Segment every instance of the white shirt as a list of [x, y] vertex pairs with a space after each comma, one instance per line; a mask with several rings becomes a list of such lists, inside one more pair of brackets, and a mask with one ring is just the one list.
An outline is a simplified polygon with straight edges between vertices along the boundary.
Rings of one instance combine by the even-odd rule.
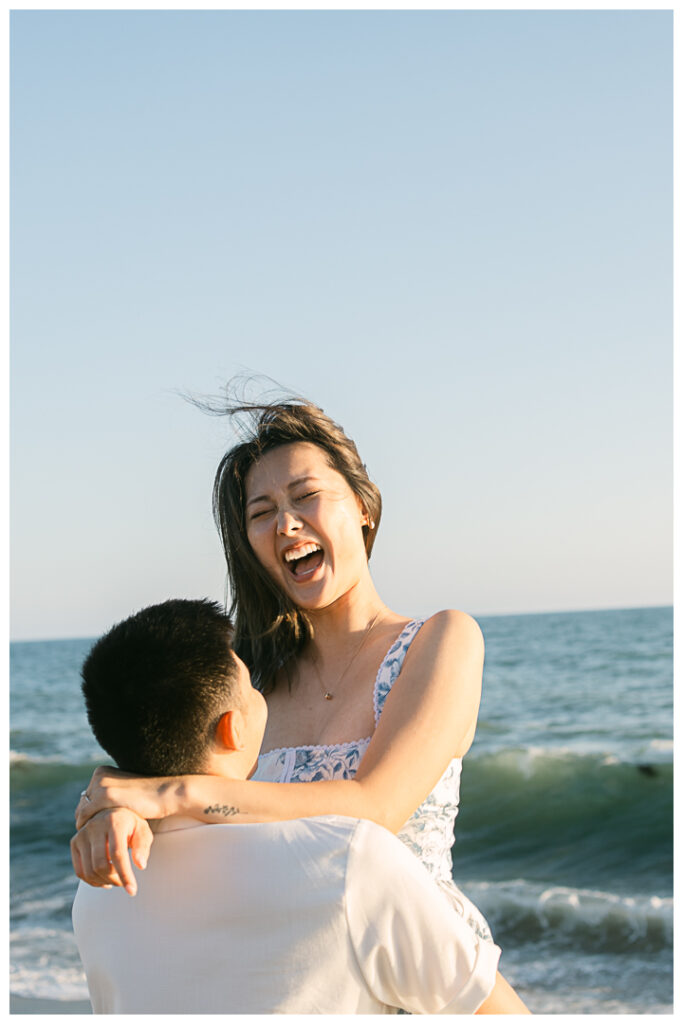
[[493, 988], [500, 951], [497, 946], [480, 941], [439, 890], [419, 861], [388, 831], [367, 821], [332, 816], [262, 824], [205, 825], [176, 819], [175, 829], [157, 833], [146, 871], [138, 873], [138, 895], [132, 899], [122, 889], [102, 890], [80, 883], [73, 909], [73, 923], [95, 1013], [387, 1013], [402, 1008], [412, 1013], [474, 1013]]

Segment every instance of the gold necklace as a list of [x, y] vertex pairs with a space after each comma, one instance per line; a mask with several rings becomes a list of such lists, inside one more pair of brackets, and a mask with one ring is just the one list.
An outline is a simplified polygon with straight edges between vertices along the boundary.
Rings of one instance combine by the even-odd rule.
[[[360, 652], [368, 636], [374, 627], [380, 614], [381, 608], [369, 623], [364, 632], [359, 645], [338, 679], [335, 685], [335, 689], [337, 689], [354, 661]], [[312, 659], [312, 663], [321, 688], [324, 699], [329, 701], [334, 698], [333, 692], [325, 687], [321, 678], [316, 661]]]

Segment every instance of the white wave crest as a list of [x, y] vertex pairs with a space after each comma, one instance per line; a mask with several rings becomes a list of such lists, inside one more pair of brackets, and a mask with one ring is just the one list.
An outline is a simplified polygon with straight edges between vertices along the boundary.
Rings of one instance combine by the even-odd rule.
[[10, 975], [10, 990], [12, 994], [30, 998], [65, 1000], [88, 1000], [88, 991], [84, 972], [80, 962], [73, 933], [67, 930], [39, 926], [13, 929], [10, 936], [11, 954]]
[[673, 898], [654, 895], [627, 896], [604, 891], [558, 886], [550, 887], [520, 879], [497, 883], [475, 882], [465, 885], [466, 892], [488, 918], [513, 918], [521, 913], [532, 913], [546, 928], [569, 930], [578, 925], [599, 928], [610, 921], [619, 921], [630, 932], [633, 942], [645, 936], [650, 926], [657, 924], [672, 941], [673, 933]]

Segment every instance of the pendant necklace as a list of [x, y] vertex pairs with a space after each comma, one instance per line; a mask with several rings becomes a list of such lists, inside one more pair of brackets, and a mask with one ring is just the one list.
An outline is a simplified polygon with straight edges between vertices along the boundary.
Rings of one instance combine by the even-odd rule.
[[[367, 638], [374, 627], [380, 614], [381, 608], [369, 623], [364, 632], [360, 642], [356, 650], [339, 677], [335, 685], [335, 689], [337, 689], [361, 650]], [[314, 659], [312, 663], [321, 688], [323, 698], [328, 701], [334, 699], [334, 693], [325, 687], [321, 678], [316, 661]]]

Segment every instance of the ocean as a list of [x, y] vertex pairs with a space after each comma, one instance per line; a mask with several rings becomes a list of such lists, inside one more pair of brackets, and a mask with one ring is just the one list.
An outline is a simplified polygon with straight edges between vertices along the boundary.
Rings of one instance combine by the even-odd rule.
[[[536, 1014], [667, 1014], [673, 1012], [673, 610], [664, 608], [480, 617], [487, 648], [482, 702], [476, 739], [464, 763], [453, 877], [486, 915], [502, 951], [501, 970]], [[73, 1000], [87, 1000], [87, 990], [70, 927], [70, 909], [76, 887], [69, 854], [74, 808], [95, 764], [108, 761], [90, 734], [80, 695], [79, 670], [92, 639], [11, 643], [10, 658], [11, 700], [11, 994], [53, 1001], [51, 1013]]]

